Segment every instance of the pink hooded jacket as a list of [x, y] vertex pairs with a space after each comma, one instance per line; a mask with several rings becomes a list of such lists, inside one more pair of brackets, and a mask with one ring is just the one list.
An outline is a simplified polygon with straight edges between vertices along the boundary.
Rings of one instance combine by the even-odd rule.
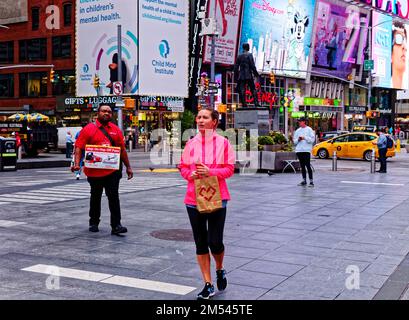
[[190, 205], [196, 205], [196, 196], [194, 180], [191, 178], [192, 172], [196, 170], [196, 163], [202, 162], [204, 164], [209, 168], [209, 175], [218, 177], [219, 184], [222, 200], [230, 200], [230, 196], [225, 179], [229, 178], [234, 174], [235, 154], [233, 149], [228, 140], [214, 132], [213, 134], [203, 137], [199, 132], [195, 137], [188, 141], [184, 150], [179, 168], [182, 176], [188, 181], [187, 191], [184, 203]]

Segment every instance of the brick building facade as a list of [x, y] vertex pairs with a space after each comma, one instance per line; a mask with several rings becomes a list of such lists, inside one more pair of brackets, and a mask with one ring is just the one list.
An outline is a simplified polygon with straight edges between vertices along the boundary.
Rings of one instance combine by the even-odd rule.
[[[27, 6], [27, 17], [24, 22], [12, 23], [5, 24], [8, 28], [0, 28], [0, 122], [5, 121], [9, 115], [19, 111], [32, 112], [38, 111], [49, 116], [52, 121], [56, 121], [57, 98], [75, 94], [75, 0], [26, 0]], [[50, 67], [1, 68], [24, 64], [45, 65], [54, 65], [54, 81], [50, 82]], [[2, 17], [0, 17], [0, 24], [2, 24]]]

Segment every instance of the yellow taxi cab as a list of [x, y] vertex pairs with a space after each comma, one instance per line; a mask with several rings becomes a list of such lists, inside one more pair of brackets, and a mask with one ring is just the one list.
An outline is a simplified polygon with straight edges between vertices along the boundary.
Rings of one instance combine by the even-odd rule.
[[[377, 147], [373, 142], [377, 143], [378, 135], [374, 133], [364, 132], [352, 132], [354, 133], [345, 134], [329, 140], [316, 144], [313, 148], [312, 155], [319, 158], [324, 159], [332, 156], [335, 150], [338, 158], [354, 158], [363, 159], [369, 161], [371, 160], [372, 150], [374, 147], [377, 159], [379, 155]], [[387, 150], [387, 157], [395, 157], [395, 142], [394, 147]]]

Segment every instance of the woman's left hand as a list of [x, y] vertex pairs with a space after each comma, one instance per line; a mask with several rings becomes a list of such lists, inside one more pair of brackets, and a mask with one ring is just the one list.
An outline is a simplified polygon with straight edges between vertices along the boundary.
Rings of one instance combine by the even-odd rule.
[[199, 174], [201, 176], [207, 176], [205, 177], [209, 176], [209, 171], [210, 171], [208, 167], [201, 163], [202, 164], [198, 164], [196, 170], [197, 174]]

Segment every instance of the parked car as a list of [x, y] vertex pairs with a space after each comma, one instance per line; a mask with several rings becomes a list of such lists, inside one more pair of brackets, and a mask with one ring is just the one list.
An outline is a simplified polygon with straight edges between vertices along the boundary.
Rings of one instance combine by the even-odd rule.
[[334, 138], [341, 135], [349, 133], [349, 131], [329, 131], [327, 132], [323, 132], [322, 136], [319, 139], [320, 142], [326, 141], [330, 139]]
[[[355, 132], [353, 133], [345, 134], [317, 144], [313, 148], [312, 152], [313, 156], [323, 159], [333, 155], [336, 150], [338, 158], [354, 158], [363, 159], [369, 161], [371, 160], [372, 150], [374, 147], [376, 152], [376, 157], [379, 157], [378, 148], [372, 144], [378, 140], [377, 134], [373, 133]], [[387, 150], [387, 157], [395, 157], [395, 144], [394, 147]]]

